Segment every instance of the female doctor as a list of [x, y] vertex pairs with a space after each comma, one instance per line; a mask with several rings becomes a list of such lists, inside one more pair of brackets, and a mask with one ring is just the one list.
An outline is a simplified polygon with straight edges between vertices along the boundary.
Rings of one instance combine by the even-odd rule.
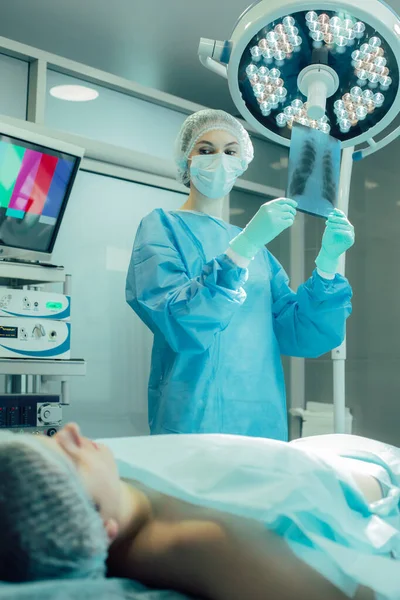
[[154, 334], [151, 370], [148, 393], [149, 425], [152, 434], [183, 433], [225, 433], [287, 440], [287, 416], [284, 380], [281, 356], [317, 357], [340, 345], [344, 339], [346, 318], [350, 315], [352, 290], [346, 279], [337, 273], [340, 256], [354, 244], [354, 230], [344, 214], [335, 210], [327, 221], [313, 276], [295, 292], [290, 289], [287, 275], [279, 263], [264, 246], [293, 224], [296, 214], [296, 201], [283, 198], [264, 204], [243, 231], [221, 219], [224, 198], [247, 168], [253, 157], [253, 147], [247, 132], [235, 118], [220, 110], [202, 110], [187, 118], [177, 139], [176, 156], [179, 178], [190, 190], [189, 197], [180, 211], [155, 210], [142, 220], [135, 239], [126, 285], [126, 301]]

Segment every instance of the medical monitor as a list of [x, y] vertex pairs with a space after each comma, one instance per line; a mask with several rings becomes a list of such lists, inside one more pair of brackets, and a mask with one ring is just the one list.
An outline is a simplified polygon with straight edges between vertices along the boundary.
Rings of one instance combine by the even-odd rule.
[[49, 260], [51, 256], [83, 154], [83, 150], [55, 139], [49, 138], [24, 129], [0, 122], [0, 258], [32, 261]]

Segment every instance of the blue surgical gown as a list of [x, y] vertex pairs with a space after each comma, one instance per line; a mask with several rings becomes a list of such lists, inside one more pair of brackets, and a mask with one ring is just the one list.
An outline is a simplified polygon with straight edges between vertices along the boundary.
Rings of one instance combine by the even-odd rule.
[[351, 311], [351, 289], [346, 279], [338, 275], [332, 280], [323, 279], [316, 273], [294, 293], [290, 288], [287, 275], [279, 263], [266, 249], [258, 253], [247, 270], [237, 266], [224, 254], [230, 242], [241, 229], [208, 215], [189, 211], [168, 212], [157, 208], [142, 220], [135, 239], [126, 285], [126, 301], [154, 334], [148, 395], [149, 422], [151, 434], [180, 433], [224, 433], [287, 440], [287, 416], [284, 377], [280, 356], [317, 357], [340, 345], [345, 337], [345, 322]]

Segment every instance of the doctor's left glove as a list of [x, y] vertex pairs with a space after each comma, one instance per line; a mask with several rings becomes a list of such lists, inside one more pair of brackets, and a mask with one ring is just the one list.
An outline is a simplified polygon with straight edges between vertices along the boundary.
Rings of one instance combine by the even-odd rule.
[[335, 209], [327, 219], [325, 231], [323, 236], [321, 249], [315, 262], [319, 270], [329, 274], [336, 274], [338, 270], [340, 256], [353, 246], [355, 238], [354, 228], [342, 211]]

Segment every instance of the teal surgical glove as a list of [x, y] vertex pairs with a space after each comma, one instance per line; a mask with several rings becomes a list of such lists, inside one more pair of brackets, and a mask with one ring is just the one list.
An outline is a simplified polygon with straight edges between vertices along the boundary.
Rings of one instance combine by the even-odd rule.
[[270, 242], [286, 229], [293, 225], [296, 213], [297, 202], [286, 198], [281, 198], [269, 202], [261, 206], [256, 214], [241, 233], [230, 242], [230, 248], [240, 256], [247, 259], [252, 259], [264, 246]]
[[348, 220], [345, 214], [338, 209], [335, 209], [328, 218], [322, 241], [322, 246], [319, 254], [316, 260], [316, 264], [319, 270], [329, 274], [336, 274], [338, 270], [340, 256], [348, 250], [354, 243], [355, 239], [354, 228]]

